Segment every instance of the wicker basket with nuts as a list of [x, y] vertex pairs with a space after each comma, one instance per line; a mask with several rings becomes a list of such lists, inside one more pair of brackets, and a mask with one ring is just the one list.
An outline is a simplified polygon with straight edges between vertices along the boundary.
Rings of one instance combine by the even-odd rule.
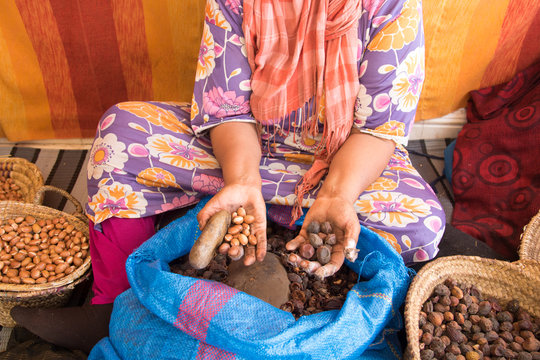
[[36, 165], [22, 158], [0, 158], [0, 201], [8, 201], [33, 202], [35, 196], [37, 192], [43, 185], [43, 177]]
[[[3, 219], [0, 225], [0, 325], [11, 327], [16, 325], [8, 312], [16, 305], [30, 307], [54, 307], [64, 305], [68, 300], [75, 286], [89, 277], [90, 259], [88, 237], [88, 222], [83, 214], [81, 204], [68, 193], [60, 189], [49, 186], [43, 186], [37, 192], [34, 204], [9, 201], [0, 202], [0, 218]], [[41, 200], [45, 191], [54, 191], [66, 197], [75, 205], [76, 211], [73, 215], [41, 205]]]
[[512, 263], [504, 261], [468, 256], [450, 256], [435, 260], [424, 266], [413, 280], [408, 292], [405, 307], [405, 317], [408, 345], [406, 358], [421, 359], [540, 359], [540, 304], [538, 297], [540, 286], [540, 263], [529, 259], [523, 259]]

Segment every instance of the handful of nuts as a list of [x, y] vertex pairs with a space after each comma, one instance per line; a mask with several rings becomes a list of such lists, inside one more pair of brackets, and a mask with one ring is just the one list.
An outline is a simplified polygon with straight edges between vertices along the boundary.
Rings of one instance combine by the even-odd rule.
[[254, 216], [247, 214], [245, 209], [243, 207], [239, 207], [236, 211], [231, 214], [231, 223], [224, 237], [224, 242], [219, 246], [218, 250], [219, 254], [228, 255], [230, 259], [236, 261], [240, 259], [244, 256], [245, 250], [249, 247], [253, 247], [257, 245], [257, 239], [251, 230], [251, 225], [255, 220]]
[[11, 284], [41, 284], [54, 281], [70, 274], [83, 264], [88, 255], [89, 247], [87, 238], [63, 217], [38, 221], [34, 216], [28, 216], [20, 216], [5, 220], [0, 225], [0, 282]]
[[307, 226], [308, 240], [298, 248], [298, 254], [294, 253], [289, 254], [288, 261], [291, 265], [300, 267], [303, 270], [309, 274], [314, 274], [321, 279], [327, 276], [324, 274], [320, 274], [316, 271], [331, 261], [332, 248], [336, 243], [336, 236], [333, 232], [331, 224], [327, 221], [321, 223], [314, 221]]

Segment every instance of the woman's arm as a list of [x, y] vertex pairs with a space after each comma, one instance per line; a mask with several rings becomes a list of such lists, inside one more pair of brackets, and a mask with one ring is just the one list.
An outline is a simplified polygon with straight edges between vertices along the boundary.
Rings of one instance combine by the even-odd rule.
[[378, 178], [388, 163], [395, 147], [395, 143], [391, 140], [382, 139], [353, 129], [350, 135], [335, 155], [330, 165], [329, 171], [315, 201], [306, 215], [305, 221], [298, 237], [287, 243], [286, 248], [290, 250], [296, 250], [307, 238], [306, 225], [313, 221], [330, 221], [338, 238], [338, 243], [333, 246], [331, 260], [328, 264], [315, 270], [315, 275], [321, 278], [333, 275], [342, 266], [345, 257], [352, 261], [356, 258], [356, 245], [360, 232], [360, 226], [354, 204], [360, 194]]
[[344, 200], [353, 204], [362, 192], [378, 178], [388, 163], [395, 147], [395, 143], [391, 140], [382, 139], [368, 134], [361, 133], [354, 128], [350, 135], [336, 154], [330, 165], [329, 171], [325, 180], [318, 194], [318, 197], [339, 198]]
[[255, 124], [242, 122], [227, 122], [210, 129], [210, 135], [214, 154], [222, 169], [225, 185], [249, 185], [261, 188], [261, 179], [259, 171], [259, 166], [261, 158], [261, 152], [259, 140], [255, 126]]
[[258, 239], [257, 252], [253, 246], [248, 246], [245, 252], [244, 263], [250, 266], [256, 259], [263, 261], [266, 251], [266, 220], [265, 205], [261, 190], [261, 180], [259, 172], [261, 152], [254, 119], [249, 104], [250, 93], [249, 82], [252, 73], [244, 51], [242, 24], [243, 15], [237, 6], [224, 0], [208, 1], [207, 4], [201, 46], [197, 68], [191, 112], [191, 126], [196, 136], [201, 136], [209, 132], [214, 154], [222, 169], [225, 186], [214, 196], [209, 201], [198, 215], [199, 226], [203, 228], [211, 216], [221, 210], [236, 211], [241, 205], [257, 219], [251, 226], [251, 231]]
[[257, 239], [257, 247], [247, 246], [243, 264], [248, 265], [254, 264], [255, 260], [262, 261], [266, 253], [266, 209], [261, 190], [261, 178], [259, 170], [261, 155], [261, 150], [255, 125], [251, 123], [230, 121], [213, 127], [210, 131], [210, 136], [214, 153], [221, 167], [225, 185], [205, 206], [198, 214], [198, 221], [202, 229], [212, 215], [223, 209], [232, 212], [242, 205], [248, 213], [255, 216], [255, 221], [251, 226], [252, 233]]

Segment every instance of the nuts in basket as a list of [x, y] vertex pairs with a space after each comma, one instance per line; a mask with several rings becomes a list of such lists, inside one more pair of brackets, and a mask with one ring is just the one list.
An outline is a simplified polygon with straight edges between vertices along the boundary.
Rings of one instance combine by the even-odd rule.
[[1, 283], [18, 284], [41, 284], [58, 280], [74, 272], [78, 267], [82, 265], [89, 254], [89, 246], [87, 238], [63, 217], [44, 220], [37, 219], [33, 216], [27, 215], [4, 220], [0, 225], [0, 279]]
[[15, 184], [12, 178], [8, 174], [7, 176], [3, 171], [0, 175], [0, 200], [19, 201], [23, 201], [24, 198], [22, 193], [21, 193], [19, 185]]
[[452, 279], [448, 279], [444, 283], [436, 286], [431, 296], [423, 305], [419, 320], [420, 359], [503, 359], [540, 359], [540, 317], [534, 317], [521, 307], [517, 300], [511, 300], [503, 307], [495, 298], [483, 298], [481, 292], [473, 286], [469, 287], [462, 286]]

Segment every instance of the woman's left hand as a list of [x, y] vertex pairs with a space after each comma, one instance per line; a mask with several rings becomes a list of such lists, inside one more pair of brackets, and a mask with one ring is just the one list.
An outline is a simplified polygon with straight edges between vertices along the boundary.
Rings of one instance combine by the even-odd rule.
[[344, 262], [345, 257], [351, 261], [355, 261], [357, 253], [356, 246], [360, 232], [360, 224], [355, 210], [352, 203], [344, 199], [337, 197], [318, 197], [308, 211], [298, 236], [286, 244], [286, 249], [290, 251], [296, 250], [304, 243], [309, 242], [307, 228], [310, 223], [314, 221], [321, 223], [329, 221], [338, 241], [332, 247], [331, 261], [320, 268], [312, 267], [316, 276], [322, 279], [334, 274], [340, 269]]

